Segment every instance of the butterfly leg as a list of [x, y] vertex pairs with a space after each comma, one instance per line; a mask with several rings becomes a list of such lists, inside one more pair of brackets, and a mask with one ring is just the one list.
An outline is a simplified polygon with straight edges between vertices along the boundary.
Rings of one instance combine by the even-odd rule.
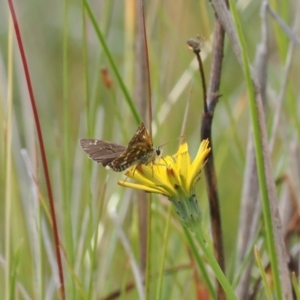
[[128, 177], [127, 175], [123, 182], [124, 185]]
[[134, 167], [133, 175], [134, 177], [134, 173], [137, 169], [140, 173], [143, 173], [142, 168], [141, 169], [142, 164], [140, 163], [138, 164]]
[[165, 159], [162, 157], [161, 157], [165, 163], [166, 168], [167, 167], [167, 163]]

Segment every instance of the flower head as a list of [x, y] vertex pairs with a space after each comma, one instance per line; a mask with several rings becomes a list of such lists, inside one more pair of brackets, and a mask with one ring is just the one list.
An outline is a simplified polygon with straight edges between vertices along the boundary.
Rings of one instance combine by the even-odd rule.
[[192, 162], [188, 151], [188, 147], [187, 143], [180, 145], [178, 152], [172, 156], [167, 156], [164, 158], [160, 158], [155, 164], [145, 165], [140, 165], [131, 168], [124, 174], [128, 177], [133, 179], [139, 183], [135, 183], [124, 181], [119, 181], [118, 184], [125, 187], [133, 188], [150, 192], [162, 194], [168, 197], [170, 201], [174, 204], [177, 212], [182, 223], [188, 227], [192, 227], [197, 224], [201, 219], [201, 212], [195, 194], [195, 184], [200, 180], [200, 173], [203, 166], [210, 151], [208, 140], [203, 140], [200, 145], [198, 152], [195, 158]]

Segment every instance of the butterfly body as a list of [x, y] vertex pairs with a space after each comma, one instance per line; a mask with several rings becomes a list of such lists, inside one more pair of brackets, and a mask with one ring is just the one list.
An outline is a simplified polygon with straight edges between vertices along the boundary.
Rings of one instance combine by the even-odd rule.
[[97, 162], [102, 164], [105, 168], [111, 169], [117, 172], [123, 171], [132, 166], [136, 165], [153, 163], [161, 156], [162, 152], [160, 148], [153, 147], [153, 143], [151, 138], [146, 129], [144, 123], [141, 123], [138, 128], [135, 134], [129, 142], [127, 147], [123, 146], [113, 143], [100, 140], [92, 139], [81, 139], [80, 143], [84, 151], [88, 154], [90, 158]]

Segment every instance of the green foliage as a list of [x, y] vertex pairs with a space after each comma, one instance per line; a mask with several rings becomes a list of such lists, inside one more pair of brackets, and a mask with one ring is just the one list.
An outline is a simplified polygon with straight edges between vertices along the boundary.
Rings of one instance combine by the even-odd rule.
[[[117, 186], [117, 180], [127, 180], [122, 173], [113, 173], [90, 161], [79, 145], [79, 138], [97, 138], [125, 145], [133, 134], [142, 113], [135, 94], [136, 90], [135, 67], [138, 62], [135, 50], [135, 1], [53, 2], [14, 2], [27, 57], [43, 133], [57, 216], [67, 299], [102, 299], [116, 291], [121, 293], [120, 299], [140, 299], [139, 286], [143, 287], [143, 281], [138, 272], [140, 255], [137, 201], [138, 197], [135, 191]], [[18, 48], [15, 39], [11, 50], [7, 32], [14, 35], [6, 3], [0, 3], [1, 28], [0, 41], [1, 58], [0, 109], [0, 252], [1, 259], [0, 284], [1, 297], [20, 299], [59, 299], [57, 267], [48, 199], [34, 122]], [[193, 158], [199, 145], [202, 104], [201, 84], [194, 56], [186, 47], [186, 40], [198, 34], [206, 37], [202, 54], [207, 82], [209, 82], [215, 16], [209, 1], [145, 1], [145, 14], [151, 79], [153, 114], [153, 141], [156, 146], [180, 136], [184, 113], [189, 98], [191, 103], [184, 135]], [[213, 135], [214, 155], [221, 210], [228, 282], [219, 274], [227, 288], [238, 285], [244, 265], [236, 267], [237, 235], [239, 228], [239, 212], [244, 176], [248, 132], [251, 125], [246, 80], [228, 42], [226, 40], [219, 101], [213, 118]], [[160, 195], [153, 195], [151, 226], [151, 267], [148, 299], [197, 299], [201, 294], [214, 299], [216, 294], [212, 272], [207, 262], [207, 258], [190, 234], [185, 232], [168, 200]], [[273, 168], [279, 175], [296, 172], [297, 144], [300, 132], [297, 97], [299, 93], [299, 68], [291, 68], [288, 75], [287, 94], [281, 112], [279, 131], [275, 132], [275, 144], [272, 158]], [[267, 119], [268, 132], [272, 132], [276, 104], [273, 96], [278, 94], [282, 86], [287, 50], [290, 42], [280, 28], [270, 26], [268, 88], [269, 98]], [[250, 61], [253, 61], [256, 47], [260, 40], [259, 0], [237, 9]], [[202, 227], [211, 249], [209, 208], [203, 174], [196, 190], [203, 216]], [[259, 244], [260, 272], [264, 271], [269, 261], [265, 236], [258, 231], [252, 245]], [[293, 7], [297, 5], [291, 1], [283, 6], [285, 21], [294, 18]], [[164, 154], [173, 155], [177, 150], [177, 141], [164, 145]], [[113, 86], [108, 87], [101, 76], [104, 67]], [[281, 202], [288, 184], [284, 181], [282, 189], [278, 189], [278, 197]], [[256, 269], [251, 278], [252, 287], [261, 279]], [[261, 286], [256, 299], [266, 299], [266, 294]], [[299, 196], [298, 186], [292, 181], [292, 192]], [[294, 277], [294, 288], [299, 298], [299, 285]], [[12, 92], [11, 107], [7, 98], [7, 90]], [[243, 260], [251, 261], [249, 251]], [[12, 139], [11, 150], [9, 144], [10, 131]], [[296, 237], [290, 248], [300, 240]], [[9, 117], [10, 107], [12, 111], [12, 123]], [[295, 65], [300, 60], [294, 57]]]

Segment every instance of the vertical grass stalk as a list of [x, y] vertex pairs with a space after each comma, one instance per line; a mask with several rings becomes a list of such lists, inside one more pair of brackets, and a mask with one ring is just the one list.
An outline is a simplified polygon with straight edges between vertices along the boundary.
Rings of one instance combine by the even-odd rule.
[[267, 181], [264, 166], [263, 146], [262, 144], [258, 113], [254, 87], [251, 76], [247, 51], [247, 47], [244, 38], [235, 4], [233, 0], [229, 0], [233, 18], [235, 23], [239, 40], [241, 46], [244, 74], [246, 79], [250, 108], [253, 130], [254, 133], [255, 149], [258, 177], [263, 208], [263, 212], [266, 231], [266, 237], [270, 258], [272, 268], [272, 272], [274, 280], [276, 299], [282, 299], [282, 289], [280, 279], [276, 250], [274, 235], [272, 224], [272, 220], [269, 201], [270, 201], [268, 192]]
[[196, 239], [199, 244], [200, 247], [204, 254], [204, 255], [213, 271], [217, 279], [226, 293], [227, 299], [232, 300], [237, 300], [237, 298], [234, 293], [233, 289], [229, 283], [223, 272], [220, 267], [214, 255], [207, 242], [205, 241], [204, 236], [201, 225], [200, 223], [199, 226], [194, 229]]
[[8, 83], [7, 106], [7, 118], [6, 127], [7, 131], [6, 148], [6, 175], [5, 198], [5, 258], [6, 262], [5, 271], [5, 299], [7, 300], [11, 299], [10, 290], [11, 290], [10, 285], [11, 284], [10, 279], [11, 275], [10, 271], [11, 269], [10, 246], [11, 241], [10, 240], [11, 232], [10, 228], [11, 220], [12, 189], [12, 183], [11, 179], [12, 173], [12, 157], [11, 153], [12, 135], [12, 113], [13, 91], [13, 31], [12, 20], [9, 16], [8, 46]]

